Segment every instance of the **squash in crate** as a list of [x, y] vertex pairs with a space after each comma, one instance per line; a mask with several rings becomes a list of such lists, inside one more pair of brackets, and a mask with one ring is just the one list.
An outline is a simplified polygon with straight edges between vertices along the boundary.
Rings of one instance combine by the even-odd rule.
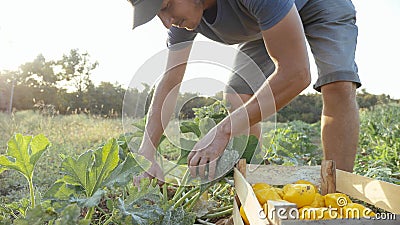
[[[335, 164], [331, 161], [323, 161], [322, 166], [281, 166], [244, 164], [244, 170], [235, 168], [234, 176], [237, 195], [234, 204], [234, 225], [240, 225], [244, 224], [239, 212], [241, 206], [242, 212], [246, 214], [247, 222], [252, 225], [265, 224], [282, 225], [297, 224], [301, 225], [312, 224], [373, 224], [400, 224], [399, 218], [392, 216], [392, 220], [380, 220], [373, 218], [374, 212], [361, 204], [351, 202], [350, 197], [360, 200], [392, 213], [400, 214], [400, 186], [335, 169], [336, 168], [326, 166]], [[270, 197], [265, 197], [255, 194], [262, 187], [268, 190], [274, 190], [283, 200]], [[278, 216], [277, 211], [282, 210], [286, 212]], [[362, 218], [356, 220], [350, 218]]]

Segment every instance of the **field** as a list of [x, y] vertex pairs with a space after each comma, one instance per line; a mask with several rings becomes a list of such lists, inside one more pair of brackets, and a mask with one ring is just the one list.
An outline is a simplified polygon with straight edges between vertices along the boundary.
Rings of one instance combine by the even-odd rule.
[[[33, 178], [34, 188], [38, 200], [58, 179], [65, 179], [64, 174], [60, 174], [63, 159], [70, 157], [76, 157], [93, 149], [93, 153], [101, 144], [105, 152], [104, 143], [113, 138], [117, 138], [124, 133], [121, 119], [108, 119], [83, 115], [57, 116], [53, 117], [43, 116], [32, 111], [21, 111], [11, 116], [4, 114], [0, 114], [0, 155], [6, 153], [8, 140], [16, 133], [35, 136], [42, 133], [51, 142], [51, 146], [44, 153], [36, 165]], [[360, 141], [355, 168], [355, 173], [394, 183], [400, 184], [400, 104], [388, 104], [360, 111], [361, 121]], [[322, 157], [319, 135], [320, 123], [310, 124], [299, 121], [295, 121], [287, 123], [274, 125], [269, 122], [263, 122], [263, 158], [272, 164], [285, 165], [316, 165], [320, 164]], [[14, 170], [7, 170], [0, 174], [0, 225], [3, 218], [7, 218], [13, 207], [19, 212], [12, 212], [10, 217], [24, 219], [26, 211], [18, 211], [18, 207], [21, 208], [21, 199], [29, 199], [30, 191], [25, 177]], [[119, 203], [113, 196], [120, 195], [120, 189], [107, 192], [107, 196], [97, 199], [96, 206], [88, 207], [87, 202], [73, 209], [78, 211], [76, 222], [84, 215], [86, 219], [90, 219], [93, 213], [94, 224], [102, 224], [106, 221], [112, 224], [120, 224], [115, 221], [127, 221], [124, 216], [131, 215], [134, 219], [135, 212], [128, 211], [122, 216], [115, 211]], [[211, 186], [208, 197], [215, 201], [214, 205], [226, 211], [203, 213], [198, 219], [216, 222], [212, 219], [229, 215], [232, 209], [230, 203], [233, 191], [228, 182], [224, 182]], [[179, 187], [172, 190], [172, 195], [186, 193], [191, 199], [182, 200], [182, 207], [188, 205], [190, 210], [196, 210], [191, 201], [198, 201], [200, 193], [196, 194], [195, 189], [184, 191]], [[167, 158], [178, 160], [180, 149], [165, 140], [162, 144], [161, 153]], [[97, 192], [86, 196], [89, 200], [94, 198]], [[164, 190], [163, 194], [165, 201], [170, 193]], [[15, 207], [9, 204], [19, 201], [19, 206]], [[186, 214], [182, 214], [182, 218], [193, 218]], [[174, 204], [174, 210], [180, 209], [178, 204]], [[134, 204], [124, 198], [125, 204]], [[120, 157], [119, 165], [124, 163]], [[167, 211], [173, 214], [179, 211]], [[60, 208], [59, 215], [64, 215]], [[179, 196], [171, 199], [177, 200]], [[131, 190], [131, 186], [125, 190]], [[138, 192], [135, 188], [134, 193]], [[30, 207], [26, 206], [25, 210]]]
[[[17, 112], [12, 118], [8, 114], [0, 113], [0, 120], [0, 154], [4, 154], [6, 149], [8, 140], [16, 133], [21, 133], [25, 135], [34, 135], [43, 134], [49, 139], [52, 144], [48, 151], [46, 151], [41, 159], [38, 163], [35, 172], [34, 183], [40, 191], [45, 191], [56, 180], [60, 178], [59, 169], [62, 159], [59, 155], [76, 156], [91, 148], [96, 148], [102, 143], [113, 137], [116, 138], [123, 132], [121, 120], [117, 119], [109, 119], [90, 117], [83, 115], [75, 115], [51, 117], [43, 116], [32, 111]], [[2, 201], [13, 201], [27, 196], [28, 192], [26, 183], [23, 177], [15, 171], [9, 170], [0, 175], [0, 192]]]

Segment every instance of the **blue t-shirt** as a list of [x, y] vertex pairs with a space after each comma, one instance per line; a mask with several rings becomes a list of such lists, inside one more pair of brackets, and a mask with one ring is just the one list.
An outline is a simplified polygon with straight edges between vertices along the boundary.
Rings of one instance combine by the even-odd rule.
[[297, 9], [300, 10], [308, 0], [217, 0], [216, 9], [216, 15], [211, 24], [203, 14], [203, 16], [199, 25], [194, 31], [189, 31], [184, 28], [171, 27], [168, 31], [168, 36], [167, 43], [168, 47], [181, 42], [194, 40], [195, 36], [199, 33], [215, 41], [227, 44], [236, 44], [261, 39], [262, 37], [261, 31], [266, 30], [272, 27], [285, 17], [293, 5], [296, 4]]

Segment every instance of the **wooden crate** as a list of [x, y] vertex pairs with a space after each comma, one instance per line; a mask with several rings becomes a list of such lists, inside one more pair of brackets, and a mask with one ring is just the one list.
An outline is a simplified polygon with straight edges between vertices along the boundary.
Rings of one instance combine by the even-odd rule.
[[[267, 224], [278, 225], [283, 225], [296, 224], [301, 225], [324, 224], [328, 225], [332, 224], [357, 224], [400, 225], [400, 186], [393, 184], [346, 172], [335, 168], [333, 161], [323, 161], [321, 166], [287, 166], [255, 165], [247, 164], [242, 159], [234, 170], [234, 178], [236, 193], [233, 210], [234, 225], [244, 225], [239, 212], [239, 207], [242, 205], [251, 225], [263, 225]], [[313, 220], [283, 219], [275, 217], [271, 219], [266, 217], [252, 189], [251, 184], [263, 182], [273, 185], [283, 185], [294, 182], [301, 179], [311, 181], [321, 189], [321, 194], [340, 192], [373, 205], [386, 211], [391, 213], [390, 215], [396, 219], [384, 220], [378, 220], [377, 218], [365, 219], [345, 219], [323, 220]], [[285, 207], [280, 203], [270, 201], [270, 207]]]

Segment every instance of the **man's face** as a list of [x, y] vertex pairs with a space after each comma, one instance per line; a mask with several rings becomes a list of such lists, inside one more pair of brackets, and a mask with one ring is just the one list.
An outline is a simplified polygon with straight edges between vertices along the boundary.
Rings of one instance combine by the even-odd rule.
[[165, 27], [169, 29], [172, 25], [173, 26], [189, 29], [187, 30], [194, 30], [199, 24], [203, 13], [203, 9], [204, 5], [202, 0], [163, 0], [162, 6], [160, 12], [157, 14], [163, 23]]

